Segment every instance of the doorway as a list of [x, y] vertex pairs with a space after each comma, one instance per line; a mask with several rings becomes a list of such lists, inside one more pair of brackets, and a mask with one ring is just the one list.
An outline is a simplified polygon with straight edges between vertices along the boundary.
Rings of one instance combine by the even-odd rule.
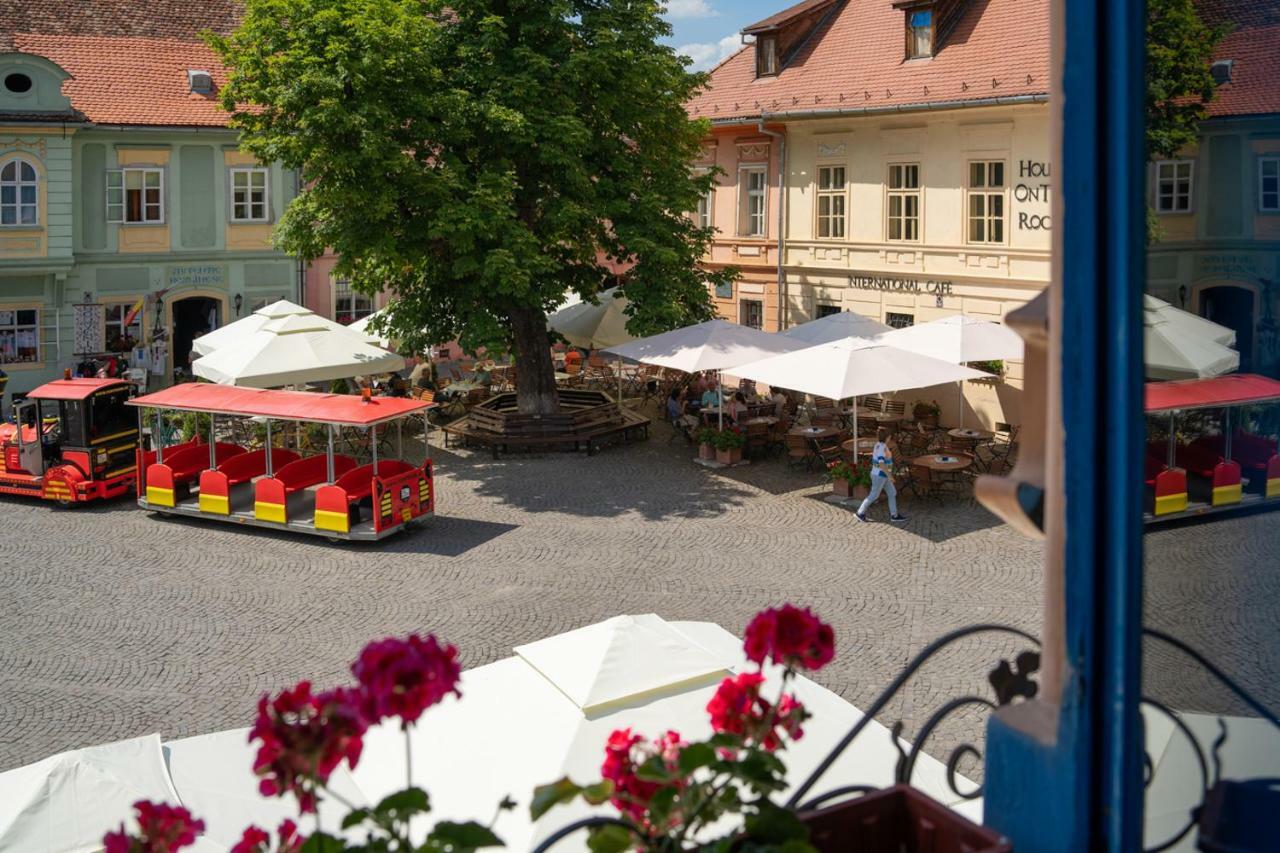
[[1236, 348], [1240, 355], [1240, 372], [1253, 372], [1254, 336], [1255, 320], [1254, 316], [1255, 296], [1252, 290], [1237, 286], [1221, 285], [1202, 290], [1200, 294], [1200, 314], [1208, 320], [1236, 331]]
[[172, 330], [172, 353], [175, 378], [179, 370], [187, 377], [191, 377], [190, 358], [194, 339], [203, 334], [217, 328], [220, 324], [220, 304], [218, 300], [206, 297], [189, 297], [173, 303], [172, 308], [173, 325]]

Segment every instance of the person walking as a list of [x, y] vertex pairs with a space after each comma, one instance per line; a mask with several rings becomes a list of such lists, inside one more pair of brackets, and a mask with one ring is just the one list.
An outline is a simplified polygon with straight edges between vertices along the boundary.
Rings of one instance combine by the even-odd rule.
[[867, 523], [866, 514], [871, 505], [879, 498], [881, 491], [887, 491], [891, 522], [902, 523], [907, 518], [899, 513], [896, 498], [896, 489], [892, 476], [892, 469], [894, 458], [894, 447], [888, 429], [880, 428], [877, 434], [877, 441], [872, 450], [871, 490], [860, 506], [856, 514], [857, 521]]

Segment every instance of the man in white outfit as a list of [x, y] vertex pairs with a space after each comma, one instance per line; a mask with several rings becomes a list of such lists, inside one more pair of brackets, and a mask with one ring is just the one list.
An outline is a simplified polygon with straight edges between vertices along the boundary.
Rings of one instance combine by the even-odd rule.
[[896, 501], [896, 489], [892, 477], [893, 454], [889, 446], [889, 432], [882, 427], [877, 433], [877, 441], [872, 451], [871, 490], [858, 509], [855, 517], [861, 522], [867, 522], [866, 512], [879, 497], [882, 490], [887, 492], [890, 512], [890, 520], [896, 523], [906, 522], [906, 517], [899, 514]]

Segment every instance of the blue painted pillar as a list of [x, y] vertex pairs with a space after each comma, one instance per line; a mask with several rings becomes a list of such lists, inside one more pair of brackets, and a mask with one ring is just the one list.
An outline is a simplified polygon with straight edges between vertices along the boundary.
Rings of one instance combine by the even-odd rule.
[[1140, 315], [1145, 256], [1143, 114], [1144, 4], [1139, 0], [1054, 0], [1055, 36], [1060, 88], [1052, 102], [1061, 112], [1061, 144], [1056, 162], [1055, 267], [1054, 348], [1048, 369], [1059, 369], [1056, 439], [1063, 452], [1061, 486], [1047, 524], [1061, 526], [1061, 540], [1049, 537], [1061, 566], [1061, 589], [1046, 590], [1046, 617], [1060, 611], [1058, 697], [1008, 708], [992, 719], [988, 729], [986, 821], [1011, 838], [1017, 851], [1141, 850], [1141, 731], [1139, 722], [1141, 589], [1142, 329]]

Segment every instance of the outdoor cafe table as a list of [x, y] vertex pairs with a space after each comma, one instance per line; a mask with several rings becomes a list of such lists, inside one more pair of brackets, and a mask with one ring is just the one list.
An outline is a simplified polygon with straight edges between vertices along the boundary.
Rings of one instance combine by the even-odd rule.
[[857, 456], [870, 455], [877, 441], [876, 437], [864, 437], [855, 439], [846, 440], [841, 446], [846, 453], [851, 455], [855, 454], [855, 447]]
[[914, 458], [910, 464], [919, 466], [942, 473], [951, 473], [965, 470], [973, 465], [973, 457], [942, 454], [933, 454]]
[[964, 428], [956, 428], [948, 431], [948, 435], [954, 438], [975, 443], [989, 440], [994, 437], [994, 433], [989, 431]]
[[742, 423], [743, 426], [758, 425], [762, 425], [773, 426], [778, 422], [779, 418], [772, 416], [757, 416], [744, 420]]
[[486, 386], [480, 383], [470, 380], [464, 380], [457, 382], [453, 382], [441, 389], [439, 393], [443, 396], [465, 395], [473, 391], [485, 388]]
[[794, 427], [790, 429], [788, 434], [795, 436], [800, 436], [814, 441], [837, 436], [840, 432], [834, 428], [826, 427]]

